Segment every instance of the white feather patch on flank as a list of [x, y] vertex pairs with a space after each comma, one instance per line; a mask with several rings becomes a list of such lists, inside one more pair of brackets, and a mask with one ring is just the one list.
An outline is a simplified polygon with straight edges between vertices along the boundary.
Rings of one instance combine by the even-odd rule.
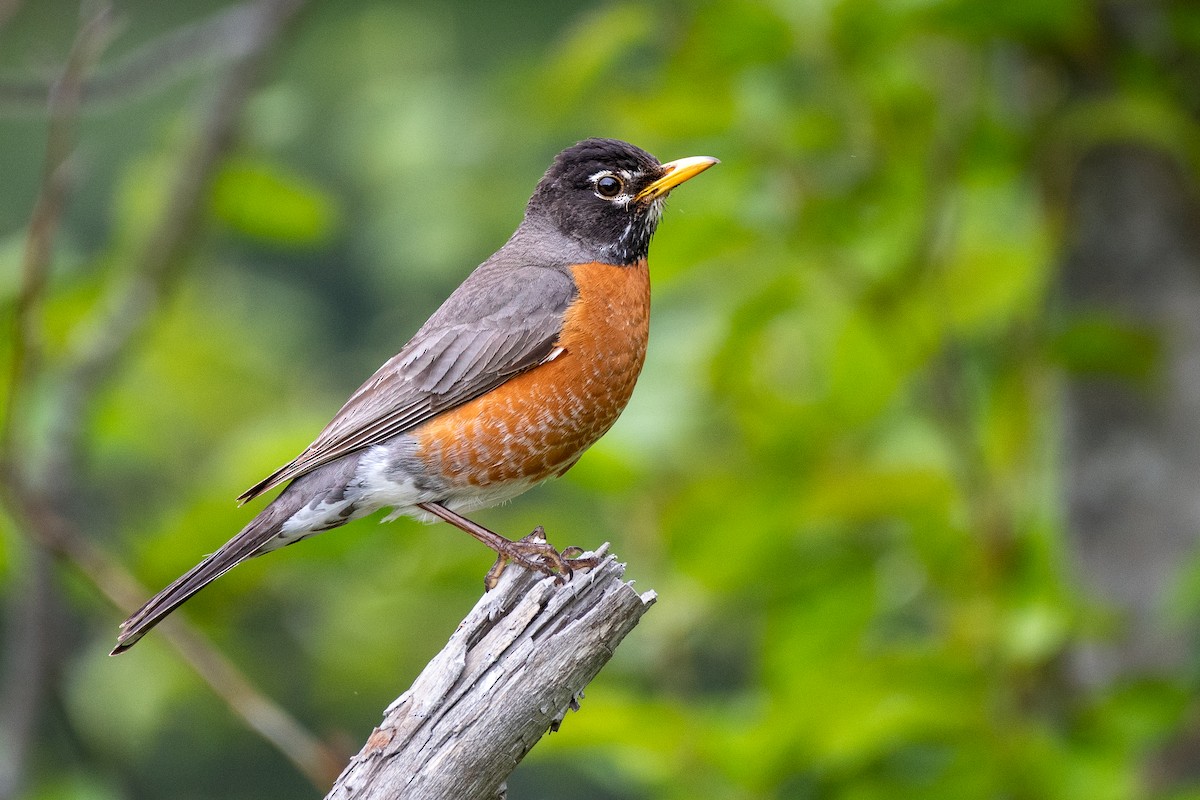
[[389, 447], [384, 445], [375, 445], [367, 450], [360, 459], [354, 478], [361, 493], [359, 503], [371, 511], [390, 506], [410, 506], [433, 499], [416, 487], [413, 477], [405, 474], [397, 468], [395, 455]]
[[351, 516], [342, 514], [354, 501], [345, 499], [331, 503], [322, 501], [315, 506], [306, 505], [296, 512], [283, 523], [278, 538], [282, 540], [281, 544], [289, 543], [310, 534], [342, 524], [348, 520]]

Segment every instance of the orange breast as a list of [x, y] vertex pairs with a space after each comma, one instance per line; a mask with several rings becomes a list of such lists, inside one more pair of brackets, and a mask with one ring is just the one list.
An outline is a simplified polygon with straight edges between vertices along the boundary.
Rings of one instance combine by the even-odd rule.
[[647, 264], [621, 267], [592, 262], [572, 268], [579, 295], [566, 312], [558, 346], [562, 352], [552, 360], [514, 378], [486, 394], [437, 417], [414, 431], [424, 463], [459, 485], [485, 486], [516, 480], [537, 481], [566, 471], [580, 455], [609, 429], [626, 406], [644, 362], [648, 336], [650, 292]]

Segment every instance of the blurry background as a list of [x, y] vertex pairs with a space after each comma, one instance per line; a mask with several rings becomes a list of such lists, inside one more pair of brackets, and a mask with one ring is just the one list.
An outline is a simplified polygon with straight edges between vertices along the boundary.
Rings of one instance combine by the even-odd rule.
[[[0, 798], [289, 798], [321, 795], [320, 741], [340, 759], [354, 751], [478, 597], [490, 553], [448, 526], [363, 521], [236, 569], [185, 607], [191, 632], [160, 628], [122, 659], [106, 657], [123, 612], [213, 550], [250, 518], [231, 498], [304, 447], [342, 402], [515, 227], [532, 188], [557, 150], [591, 134], [626, 138], [665, 159], [714, 154], [723, 164], [675, 193], [651, 254], [655, 299], [650, 359], [621, 422], [570, 474], [478, 519], [515, 536], [542, 522], [558, 545], [611, 542], [638, 586], [661, 597], [560, 730], [539, 744], [510, 782], [511, 798], [1200, 798], [1200, 567], [1194, 545], [1200, 525], [1200, 4], [1080, 0], [811, 0], [597, 3], [312, 0], [296, 13], [287, 0], [115, 0], [112, 8], [69, 0], [0, 0], [0, 268], [4, 491], [0, 536]], [[271, 743], [208, 686], [195, 666], [238, 702], [243, 678], [292, 718]]]

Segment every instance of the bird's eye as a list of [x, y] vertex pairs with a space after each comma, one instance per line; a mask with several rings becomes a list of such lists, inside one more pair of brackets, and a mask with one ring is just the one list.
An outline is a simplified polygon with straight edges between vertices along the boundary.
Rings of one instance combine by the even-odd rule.
[[623, 189], [623, 183], [620, 178], [612, 175], [606, 175], [596, 180], [596, 193], [602, 197], [610, 199], [619, 195]]

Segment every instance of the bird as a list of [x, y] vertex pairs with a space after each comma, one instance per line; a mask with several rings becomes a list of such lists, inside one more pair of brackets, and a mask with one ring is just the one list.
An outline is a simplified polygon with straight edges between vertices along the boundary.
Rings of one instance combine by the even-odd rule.
[[471, 272], [397, 354], [361, 385], [304, 451], [239, 496], [242, 504], [286, 483], [285, 488], [234, 537], [148, 601], [121, 624], [113, 656], [127, 650], [190, 597], [242, 562], [386, 508], [385, 522], [406, 515], [425, 522], [442, 520], [464, 531], [498, 553], [484, 584], [490, 590], [506, 565], [514, 563], [561, 581], [588, 564], [578, 547], [555, 550], [540, 525], [527, 536], [512, 541], [463, 515], [508, 501], [547, 479], [563, 475], [612, 426], [628, 402], [645, 360], [649, 332], [650, 286], [647, 255], [670, 191], [720, 162], [704, 155], [662, 163], [640, 147], [612, 138], [589, 138], [560, 151], [537, 184], [518, 227], [501, 248]]

